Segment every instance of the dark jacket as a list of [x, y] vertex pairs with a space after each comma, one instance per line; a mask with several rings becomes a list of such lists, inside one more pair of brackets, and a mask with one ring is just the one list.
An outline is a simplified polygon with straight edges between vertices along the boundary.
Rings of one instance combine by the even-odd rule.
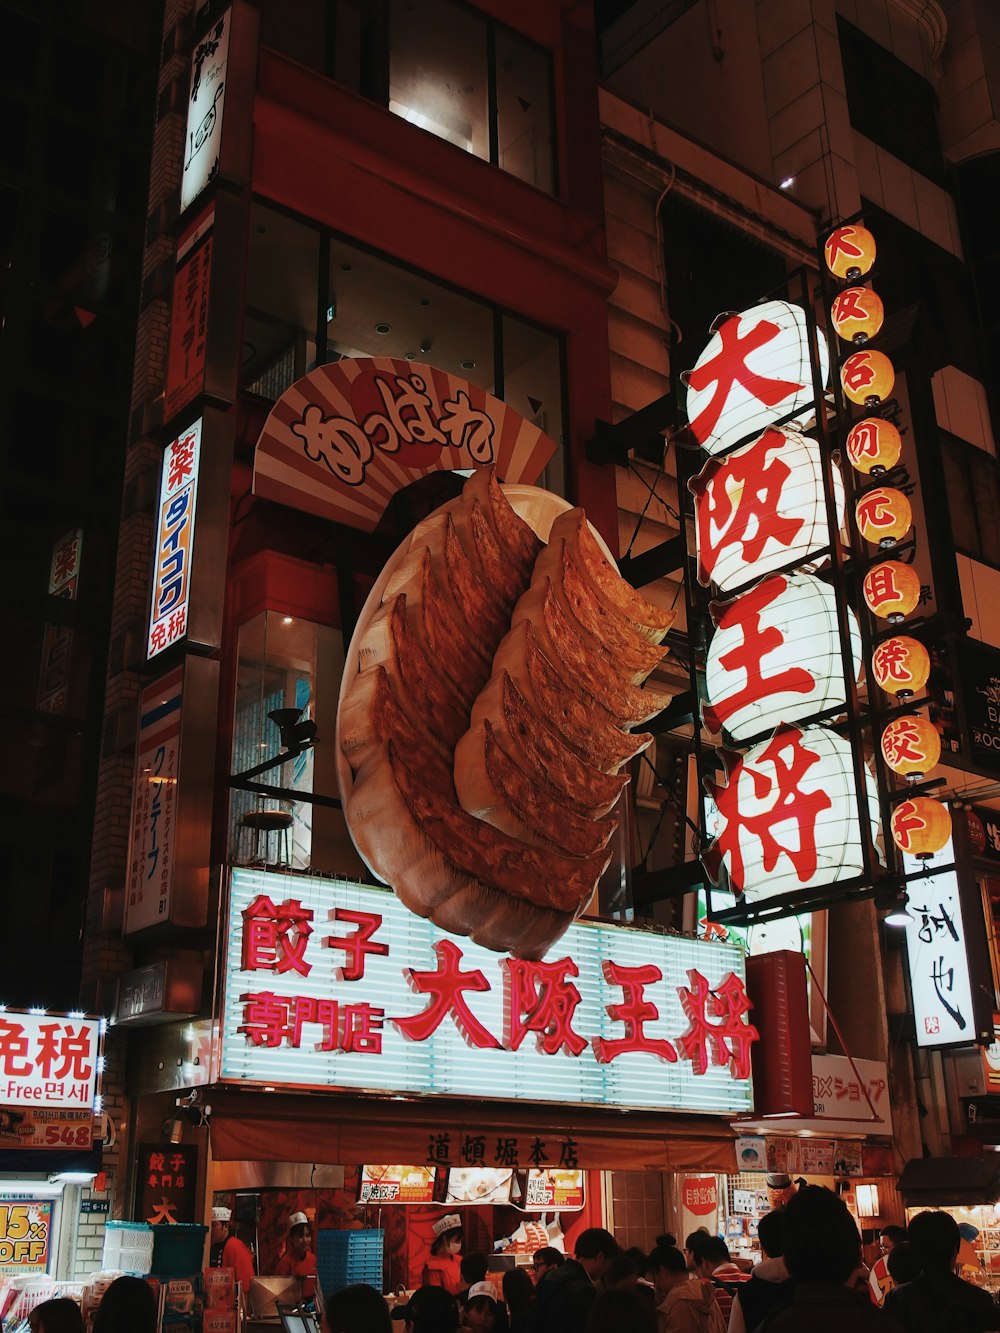
[[[787, 1277], [781, 1280], [761, 1275], [754, 1269], [749, 1281], [740, 1288], [734, 1300], [734, 1308], [738, 1304], [743, 1321], [741, 1326], [748, 1333], [754, 1333], [766, 1315], [784, 1309], [790, 1304], [794, 1291], [794, 1283]], [[730, 1329], [734, 1328], [733, 1315], [730, 1315]]]
[[886, 1296], [884, 1310], [909, 1333], [979, 1333], [983, 1331], [1000, 1329], [1000, 1310], [990, 1294], [951, 1273], [933, 1274], [924, 1273], [914, 1281], [893, 1289]]
[[768, 1315], [759, 1326], [760, 1333], [902, 1333], [902, 1327], [875, 1307], [867, 1293], [859, 1293], [846, 1286], [823, 1283], [798, 1283], [793, 1300], [785, 1309]]
[[527, 1333], [581, 1333], [585, 1329], [590, 1309], [597, 1295], [597, 1290], [583, 1266], [575, 1260], [568, 1259], [557, 1268], [546, 1273], [537, 1285], [534, 1305], [527, 1327]]

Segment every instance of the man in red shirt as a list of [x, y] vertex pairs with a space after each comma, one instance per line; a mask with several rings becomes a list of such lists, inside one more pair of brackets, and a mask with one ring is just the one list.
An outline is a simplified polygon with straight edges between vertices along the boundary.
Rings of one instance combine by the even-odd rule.
[[704, 1285], [711, 1288], [728, 1327], [734, 1296], [741, 1285], [749, 1281], [750, 1274], [741, 1270], [733, 1263], [725, 1242], [720, 1236], [709, 1236], [698, 1250], [696, 1272]]
[[285, 1252], [278, 1261], [276, 1271], [277, 1275], [297, 1277], [302, 1281], [302, 1300], [309, 1300], [314, 1296], [316, 1287], [317, 1260], [311, 1244], [312, 1238], [309, 1220], [305, 1212], [293, 1212], [289, 1218]]
[[255, 1274], [253, 1257], [248, 1247], [237, 1237], [231, 1234], [232, 1209], [219, 1206], [212, 1208], [210, 1263], [212, 1267], [233, 1268], [236, 1281], [242, 1284], [244, 1292], [248, 1291]]

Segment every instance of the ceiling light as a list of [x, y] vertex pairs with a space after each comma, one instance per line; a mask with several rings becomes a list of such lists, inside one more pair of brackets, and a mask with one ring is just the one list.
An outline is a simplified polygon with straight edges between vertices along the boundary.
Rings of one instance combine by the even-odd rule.
[[284, 616], [281, 621], [282, 625], [288, 626], [294, 624], [294, 618], [290, 616]]
[[466, 359], [461, 362], [461, 368], [465, 370], [470, 370], [476, 368], [476, 362], [472, 359]]
[[416, 354], [412, 352], [405, 353], [405, 358], [409, 361], [414, 361], [416, 358]]
[[783, 190], [787, 190], [794, 184], [795, 178], [794, 176], [787, 176], [779, 183], [779, 189]]
[[375, 325], [375, 332], [380, 335], [388, 335], [391, 331], [391, 324], [384, 322], [380, 322]]

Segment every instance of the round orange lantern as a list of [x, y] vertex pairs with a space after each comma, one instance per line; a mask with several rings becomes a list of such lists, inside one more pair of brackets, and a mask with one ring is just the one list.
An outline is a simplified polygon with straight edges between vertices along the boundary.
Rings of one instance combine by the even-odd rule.
[[848, 433], [845, 446], [850, 463], [857, 471], [877, 477], [896, 465], [902, 453], [902, 441], [898, 429], [889, 421], [874, 417], [870, 417], [857, 422]]
[[882, 546], [893, 546], [910, 530], [912, 523], [912, 510], [907, 497], [899, 490], [887, 487], [876, 487], [862, 495], [857, 502], [855, 510], [856, 522], [862, 537], [868, 542]]
[[937, 730], [930, 721], [921, 716], [902, 716], [893, 720], [886, 728], [881, 737], [881, 750], [886, 763], [891, 770], [912, 782], [920, 779], [939, 762], [941, 754], [941, 739]]
[[903, 801], [895, 807], [892, 813], [890, 824], [893, 841], [902, 852], [923, 859], [928, 859], [945, 846], [951, 834], [951, 818], [947, 809], [939, 802], [927, 797], [915, 797]]
[[837, 229], [828, 236], [824, 246], [824, 254], [827, 268], [835, 277], [852, 281], [869, 272], [874, 263], [876, 255], [876, 244], [873, 235], [864, 227], [857, 225], [847, 225]]
[[837, 333], [843, 340], [863, 344], [878, 333], [884, 321], [884, 307], [880, 298], [871, 288], [851, 287], [841, 292], [832, 303], [831, 311], [833, 323]]
[[853, 403], [865, 406], [872, 406], [886, 399], [892, 392], [895, 378], [892, 363], [886, 355], [877, 351], [865, 349], [850, 355], [841, 367], [841, 382], [845, 396]]
[[911, 567], [896, 561], [887, 561], [874, 566], [866, 573], [863, 583], [863, 592], [865, 601], [872, 613], [892, 624], [898, 623], [913, 611], [919, 602], [921, 587], [919, 578]]
[[916, 639], [906, 636], [896, 636], [885, 640], [876, 647], [872, 655], [872, 673], [876, 682], [882, 690], [901, 699], [908, 698], [925, 687], [930, 673], [930, 659], [926, 648]]

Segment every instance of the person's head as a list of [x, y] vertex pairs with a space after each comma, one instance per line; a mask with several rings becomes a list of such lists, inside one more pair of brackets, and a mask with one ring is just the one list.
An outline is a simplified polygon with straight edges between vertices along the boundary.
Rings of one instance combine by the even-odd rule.
[[460, 1272], [463, 1283], [469, 1286], [485, 1280], [488, 1268], [488, 1259], [486, 1253], [474, 1253], [463, 1256], [460, 1263]]
[[761, 1249], [766, 1257], [772, 1259], [780, 1257], [784, 1254], [784, 1209], [775, 1209], [761, 1216], [758, 1226], [758, 1237]]
[[532, 1265], [535, 1279], [538, 1280], [548, 1272], [558, 1267], [564, 1262], [565, 1256], [557, 1249], [551, 1246], [544, 1246], [534, 1251], [532, 1258]]
[[328, 1295], [324, 1302], [323, 1333], [392, 1333], [393, 1326], [385, 1300], [375, 1288], [365, 1284], [358, 1284], [343, 1288]]
[[731, 1257], [727, 1245], [721, 1237], [709, 1235], [701, 1242], [698, 1251], [696, 1269], [704, 1278], [709, 1276], [722, 1264], [731, 1262]]
[[533, 1294], [533, 1286], [531, 1278], [523, 1267], [518, 1267], [504, 1273], [502, 1282], [503, 1298], [508, 1307], [511, 1316], [516, 1317], [526, 1313], [530, 1305]]
[[465, 1309], [465, 1323], [473, 1333], [491, 1333], [495, 1325], [498, 1305], [496, 1291], [491, 1282], [482, 1281], [474, 1284], [470, 1289], [467, 1297]]
[[69, 1298], [62, 1297], [49, 1300], [41, 1303], [33, 1309], [29, 1316], [29, 1326], [32, 1333], [84, 1333], [84, 1324], [81, 1310], [77, 1302]]
[[455, 1298], [443, 1287], [427, 1285], [419, 1288], [412, 1295], [403, 1313], [403, 1326], [406, 1333], [455, 1333], [459, 1325], [459, 1309]]
[[684, 1251], [687, 1261], [688, 1268], [693, 1271], [697, 1269], [700, 1259], [702, 1247], [710, 1237], [706, 1229], [700, 1228], [688, 1235], [685, 1241]]
[[652, 1277], [658, 1303], [663, 1301], [673, 1288], [688, 1281], [688, 1264], [684, 1253], [675, 1246], [657, 1244], [649, 1256], [647, 1270]]
[[880, 1247], [883, 1253], [889, 1254], [894, 1247], [906, 1239], [906, 1230], [902, 1226], [894, 1225], [889, 1225], [881, 1229], [880, 1236]]
[[294, 1212], [289, 1219], [286, 1246], [287, 1252], [296, 1260], [303, 1260], [310, 1248], [312, 1238], [311, 1227], [307, 1215], [302, 1212]]
[[886, 1257], [886, 1265], [895, 1285], [900, 1286], [906, 1283], [913, 1281], [920, 1276], [920, 1265], [909, 1241], [902, 1240], [892, 1246]]
[[431, 1253], [435, 1255], [456, 1255], [461, 1252], [463, 1239], [463, 1231], [459, 1214], [449, 1214], [435, 1222], [432, 1229], [434, 1237], [431, 1248]]
[[114, 1280], [105, 1292], [93, 1321], [93, 1333], [157, 1333], [157, 1301], [149, 1285], [141, 1277], [123, 1276]]
[[655, 1243], [656, 1247], [677, 1247], [677, 1241], [676, 1236], [672, 1233], [662, 1233], [655, 1238]]
[[622, 1333], [625, 1329], [630, 1333], [656, 1333], [657, 1323], [656, 1313], [651, 1305], [633, 1290], [617, 1288], [600, 1292], [592, 1305], [584, 1333]]
[[610, 1261], [603, 1275], [603, 1282], [606, 1289], [621, 1287], [625, 1289], [633, 1289], [638, 1281], [639, 1269], [634, 1259], [625, 1254], [620, 1254]]
[[836, 1194], [823, 1187], [807, 1185], [799, 1189], [784, 1208], [784, 1258], [791, 1277], [800, 1282], [847, 1283], [859, 1265], [861, 1256], [861, 1240], [857, 1227], [846, 1206]]
[[211, 1245], [217, 1245], [223, 1242], [228, 1238], [231, 1229], [232, 1209], [222, 1206], [217, 1206], [212, 1209], [210, 1239]]
[[924, 1211], [915, 1216], [908, 1225], [906, 1236], [922, 1271], [933, 1273], [950, 1272], [954, 1267], [961, 1240], [958, 1224], [950, 1214], [940, 1211]]
[[581, 1232], [575, 1243], [574, 1254], [576, 1259], [594, 1281], [602, 1278], [611, 1260], [619, 1255], [619, 1247], [612, 1234], [603, 1228], [589, 1228]]

